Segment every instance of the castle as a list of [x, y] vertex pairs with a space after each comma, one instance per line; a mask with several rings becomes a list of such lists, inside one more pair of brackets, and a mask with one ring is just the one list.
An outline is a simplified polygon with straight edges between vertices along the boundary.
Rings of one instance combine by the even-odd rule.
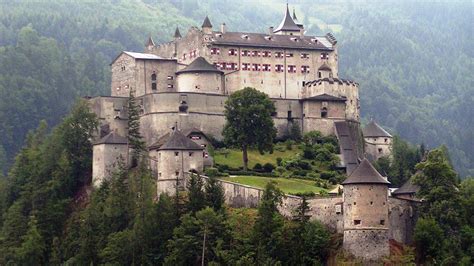
[[[285, 14], [278, 28], [270, 27], [268, 33], [229, 32], [224, 23], [216, 30], [207, 16], [200, 28], [191, 27], [184, 36], [176, 29], [173, 40], [167, 43], [156, 45], [151, 37], [147, 40], [143, 53], [123, 51], [112, 61], [111, 96], [102, 96], [89, 99], [91, 107], [100, 119], [100, 132], [93, 146], [93, 185], [98, 186], [117, 167], [119, 159], [129, 162], [129, 148], [127, 136], [128, 100], [132, 92], [140, 106], [140, 129], [149, 151], [150, 167], [157, 181], [157, 193], [175, 194], [178, 189], [183, 189], [187, 173], [194, 171], [202, 173], [204, 168], [213, 164], [212, 158], [207, 151], [211, 138], [222, 139], [222, 130], [225, 123], [224, 104], [230, 94], [245, 87], [252, 87], [267, 94], [274, 103], [276, 110], [272, 115], [280, 139], [287, 136], [291, 127], [298, 126], [303, 133], [316, 130], [326, 135], [336, 135], [340, 143], [341, 163], [349, 177], [345, 182], [343, 204], [331, 202], [335, 206], [339, 204], [339, 215], [344, 214], [344, 221], [337, 231], [344, 232], [344, 246], [355, 255], [372, 259], [388, 254], [389, 225], [388, 182], [364, 158], [375, 160], [383, 156], [390, 156], [392, 136], [373, 121], [363, 131], [361, 137], [358, 83], [339, 78], [337, 40], [329, 33], [324, 36], [306, 36], [303, 24], [298, 21], [294, 12], [292, 17], [287, 6]], [[382, 252], [368, 255], [358, 245], [367, 240], [367, 235], [377, 240]], [[361, 221], [365, 215], [374, 215], [378, 217]]]

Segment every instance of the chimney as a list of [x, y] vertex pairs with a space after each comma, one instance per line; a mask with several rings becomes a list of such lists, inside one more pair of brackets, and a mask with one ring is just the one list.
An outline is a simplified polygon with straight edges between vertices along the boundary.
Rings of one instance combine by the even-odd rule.
[[223, 23], [221, 25], [221, 33], [224, 34], [226, 33], [226, 25], [227, 24]]
[[274, 34], [274, 28], [275, 27], [271, 26], [269, 28], [269, 34], [272, 35]]

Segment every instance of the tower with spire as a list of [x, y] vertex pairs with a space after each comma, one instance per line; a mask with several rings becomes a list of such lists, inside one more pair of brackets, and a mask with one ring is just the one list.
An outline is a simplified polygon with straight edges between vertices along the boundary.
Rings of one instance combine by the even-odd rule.
[[[303, 26], [302, 23], [299, 27], [290, 14], [289, 8], [287, 3], [286, 10], [285, 14], [283, 18], [283, 19], [277, 28], [275, 28], [273, 32], [276, 34], [285, 35], [303, 35], [303, 31], [302, 30]], [[295, 12], [293, 11], [294, 18], [296, 18]]]

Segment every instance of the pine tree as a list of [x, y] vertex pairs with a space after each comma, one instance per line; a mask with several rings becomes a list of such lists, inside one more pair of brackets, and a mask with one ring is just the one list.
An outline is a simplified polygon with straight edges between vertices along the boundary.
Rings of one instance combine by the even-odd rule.
[[205, 197], [207, 205], [213, 208], [215, 212], [219, 212], [224, 209], [222, 208], [224, 207], [225, 199], [224, 190], [221, 184], [217, 178], [213, 176], [210, 176], [205, 185]]
[[20, 265], [31, 265], [40, 264], [40, 265], [45, 263], [44, 252], [46, 249], [44, 241], [37, 227], [37, 223], [36, 218], [32, 215], [29, 222], [29, 228], [27, 234], [23, 238], [23, 242], [17, 252], [18, 261]]
[[128, 103], [128, 134], [129, 148], [133, 149], [132, 156], [132, 162], [137, 162], [142, 154], [145, 150], [145, 143], [142, 138], [140, 131], [140, 109], [136, 101], [133, 90], [130, 90], [130, 93]]
[[203, 190], [203, 186], [204, 186], [202, 177], [198, 174], [191, 174], [189, 180], [189, 181], [187, 185], [188, 195], [188, 199], [187, 210], [190, 212], [195, 213], [202, 209], [206, 206], [206, 201], [205, 194]]

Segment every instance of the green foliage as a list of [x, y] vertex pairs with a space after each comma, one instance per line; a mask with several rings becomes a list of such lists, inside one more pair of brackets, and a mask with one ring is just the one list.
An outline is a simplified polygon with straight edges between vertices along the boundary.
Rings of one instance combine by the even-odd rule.
[[267, 151], [273, 152], [273, 140], [276, 135], [276, 130], [271, 115], [275, 110], [274, 104], [265, 93], [259, 91], [253, 88], [247, 87], [232, 94], [225, 103], [225, 109], [226, 123], [223, 130], [224, 139], [227, 144], [231, 146], [235, 146], [241, 148], [243, 155], [244, 170], [248, 169], [248, 158], [247, 151], [249, 148], [256, 147], [260, 153]]
[[215, 177], [209, 177], [204, 187], [205, 194], [205, 198], [207, 205], [208, 206], [212, 207], [214, 211], [218, 212], [223, 210], [224, 206], [225, 200], [224, 190], [218, 179]]
[[435, 220], [429, 218], [425, 219], [421, 217], [417, 222], [414, 233], [414, 238], [416, 245], [416, 249], [419, 254], [418, 255], [426, 261], [429, 262], [440, 256], [442, 251], [442, 247], [443, 231]]
[[302, 139], [301, 127], [298, 122], [294, 121], [293, 121], [291, 125], [289, 135], [289, 139], [294, 141], [296, 142], [300, 142]]
[[187, 210], [193, 213], [195, 213], [199, 211], [205, 207], [206, 203], [205, 194], [203, 190], [204, 186], [204, 182], [201, 176], [197, 174], [191, 174], [188, 183], [187, 181], [188, 199]]
[[132, 160], [137, 161], [145, 150], [145, 143], [141, 136], [140, 129], [140, 108], [135, 98], [133, 90], [130, 90], [129, 98], [128, 103], [128, 139], [130, 146], [133, 150], [132, 156]]

